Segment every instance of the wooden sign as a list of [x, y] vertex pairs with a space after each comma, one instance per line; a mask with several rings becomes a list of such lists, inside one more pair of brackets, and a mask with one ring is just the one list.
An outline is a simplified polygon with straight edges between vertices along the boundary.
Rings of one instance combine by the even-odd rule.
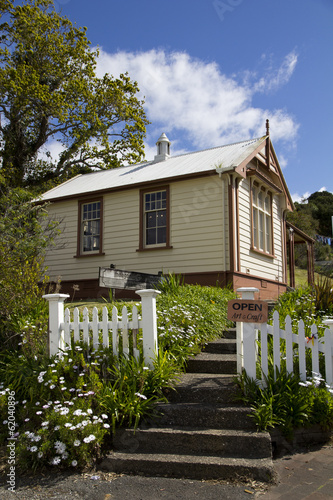
[[154, 288], [163, 278], [163, 275], [156, 275], [145, 273], [126, 271], [110, 268], [99, 268], [99, 286], [108, 288], [117, 289], [125, 289], [134, 290]]
[[268, 305], [265, 301], [247, 300], [236, 299], [228, 302], [228, 311], [227, 318], [232, 321], [236, 322], [257, 323], [262, 323], [267, 322], [268, 318]]

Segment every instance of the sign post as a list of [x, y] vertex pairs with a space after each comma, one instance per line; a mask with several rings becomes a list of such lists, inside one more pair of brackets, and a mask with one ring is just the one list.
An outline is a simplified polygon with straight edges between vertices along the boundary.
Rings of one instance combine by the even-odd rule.
[[[254, 300], [254, 294], [260, 291], [256, 288], [252, 287], [245, 287], [237, 289], [237, 293], [241, 294], [242, 298], [233, 300], [228, 302], [228, 319], [232, 321], [236, 322], [237, 342], [237, 373], [241, 373], [243, 367], [247, 373], [251, 378], [256, 378], [256, 330], [257, 324], [267, 322], [268, 316], [268, 306], [266, 302]], [[244, 359], [244, 352], [246, 352], [246, 356]]]
[[155, 274], [142, 273], [131, 271], [118, 270], [113, 267], [109, 268], [99, 268], [99, 286], [108, 288], [117, 289], [137, 290], [150, 289], [160, 283], [163, 278], [162, 274], [154, 275]]

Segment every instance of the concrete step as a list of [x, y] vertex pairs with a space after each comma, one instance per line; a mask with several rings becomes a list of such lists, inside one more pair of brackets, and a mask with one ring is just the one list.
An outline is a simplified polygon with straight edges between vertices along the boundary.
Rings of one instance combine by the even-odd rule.
[[223, 338], [226, 339], [232, 339], [236, 340], [236, 328], [231, 328], [229, 329], [224, 331], [222, 335]]
[[219, 405], [196, 403], [162, 403], [157, 405], [158, 417], [150, 421], [151, 426], [158, 427], [191, 427], [207, 429], [223, 429], [246, 430], [257, 430], [253, 420], [250, 416], [251, 408], [240, 406]]
[[209, 353], [222, 354], [236, 354], [236, 341], [233, 339], [228, 339], [222, 338], [208, 343], [204, 345], [203, 352]]
[[175, 387], [175, 390], [170, 393], [168, 397], [169, 402], [181, 402], [186, 403], [192, 402], [216, 404], [227, 403], [232, 403], [232, 398], [235, 393], [236, 389], [233, 375], [208, 373], [184, 373]]
[[187, 372], [196, 373], [205, 373], [228, 374], [236, 374], [237, 369], [236, 354], [218, 354], [203, 352], [194, 357], [189, 359], [187, 363], [186, 370]]
[[243, 479], [267, 482], [271, 482], [275, 480], [275, 475], [271, 458], [255, 459], [225, 458], [210, 456], [204, 456], [169, 454], [153, 454], [127, 453], [113, 452], [104, 459], [99, 466], [101, 470], [110, 472], [142, 475], [180, 478], [199, 479], [239, 480]]
[[254, 431], [189, 428], [141, 428], [136, 430], [130, 429], [117, 430], [113, 442], [115, 451], [126, 453], [150, 453], [182, 455], [211, 456], [242, 458], [272, 458], [272, 452], [270, 433], [258, 433]]

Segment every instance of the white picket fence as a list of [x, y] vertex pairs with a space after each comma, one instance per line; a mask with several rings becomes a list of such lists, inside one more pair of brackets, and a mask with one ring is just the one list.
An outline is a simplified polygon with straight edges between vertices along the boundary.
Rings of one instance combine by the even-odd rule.
[[[264, 384], [264, 379], [268, 374], [269, 356], [273, 356], [273, 366], [280, 369], [282, 356], [285, 356], [286, 368], [288, 373], [294, 372], [294, 365], [297, 360], [301, 380], [305, 382], [307, 377], [306, 370], [306, 350], [311, 349], [312, 372], [317, 374], [320, 372], [319, 363], [319, 353], [322, 353], [325, 361], [325, 373], [321, 374], [327, 384], [333, 387], [333, 320], [327, 320], [323, 322], [329, 327], [326, 328], [323, 336], [319, 339], [316, 325], [311, 325], [311, 334], [307, 337], [305, 333], [304, 323], [302, 320], [298, 322], [298, 334], [293, 333], [292, 328], [292, 324], [290, 316], [286, 317], [284, 330], [280, 328], [279, 314], [276, 310], [273, 315], [273, 324], [261, 323], [263, 324], [243, 323], [237, 323], [237, 370], [239, 374], [244, 369], [251, 378], [257, 378], [258, 340], [260, 331], [260, 363], [262, 378], [261, 382]], [[247, 288], [247, 295], [243, 299], [254, 299], [254, 292], [250, 296]], [[273, 340], [273, 347], [269, 351], [269, 335]], [[285, 341], [285, 347], [281, 349], [281, 340]], [[243, 289], [238, 290], [241, 294]]]
[[[137, 307], [133, 306], [131, 318], [125, 305], [122, 309], [122, 313], [120, 317], [117, 308], [113, 307], [110, 319], [107, 307], [103, 308], [101, 318], [96, 307], [92, 310], [92, 319], [90, 319], [88, 309], [84, 308], [81, 320], [79, 309], [75, 308], [72, 316], [68, 308], [64, 310], [64, 302], [70, 296], [65, 294], [49, 294], [42, 297], [49, 301], [49, 355], [51, 356], [65, 350], [66, 346], [71, 346], [73, 342], [81, 340], [89, 344], [95, 349], [99, 347], [112, 347], [113, 352], [116, 356], [121, 352], [127, 356], [131, 352], [138, 359], [139, 351], [137, 342], [139, 330], [142, 329], [142, 348], [145, 364], [151, 368], [158, 349], [156, 303], [156, 297], [160, 292], [156, 290], [148, 289], [135, 292], [141, 296], [142, 318], [139, 318]], [[129, 340], [132, 334], [132, 341]]]

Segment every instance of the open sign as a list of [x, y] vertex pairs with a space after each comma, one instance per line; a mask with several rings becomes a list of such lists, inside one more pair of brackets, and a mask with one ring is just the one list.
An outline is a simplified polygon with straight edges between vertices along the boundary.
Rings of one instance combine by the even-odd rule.
[[265, 301], [246, 300], [236, 299], [228, 302], [228, 314], [227, 316], [229, 320], [236, 322], [261, 323], [267, 322], [268, 316], [268, 305]]

